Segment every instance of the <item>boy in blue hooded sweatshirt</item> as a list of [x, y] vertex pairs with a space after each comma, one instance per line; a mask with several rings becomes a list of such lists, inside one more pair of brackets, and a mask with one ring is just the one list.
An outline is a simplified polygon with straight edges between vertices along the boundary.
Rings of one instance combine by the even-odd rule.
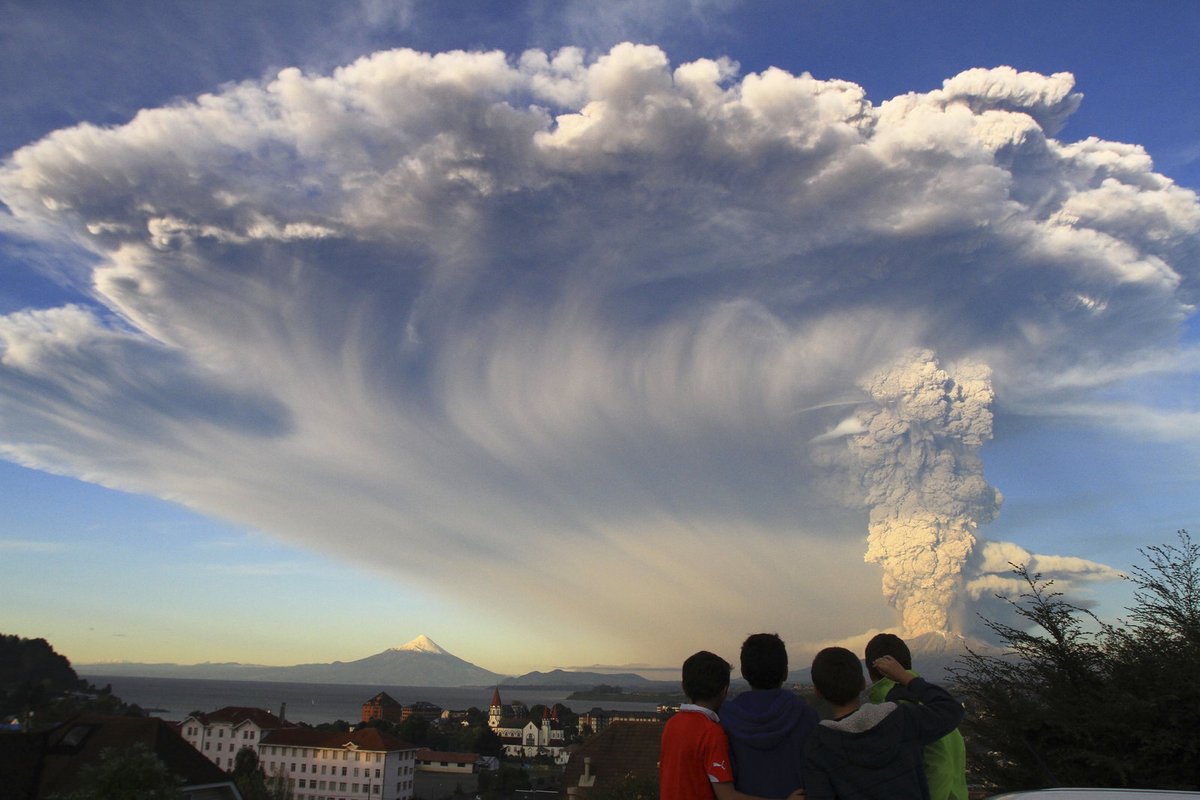
[[785, 645], [777, 634], [759, 633], [748, 637], [741, 647], [740, 670], [752, 688], [722, 705], [720, 717], [728, 737], [733, 767], [735, 788], [741, 792], [766, 798], [785, 798], [798, 789], [803, 789], [802, 758], [806, 738], [819, 721], [814, 709], [792, 691], [782, 687], [788, 673], [788, 661]]

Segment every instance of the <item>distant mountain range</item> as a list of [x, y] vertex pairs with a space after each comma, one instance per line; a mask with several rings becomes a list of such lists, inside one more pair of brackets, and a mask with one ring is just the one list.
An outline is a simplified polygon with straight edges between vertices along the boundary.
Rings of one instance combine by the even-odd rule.
[[310, 683], [328, 683], [391, 686], [420, 686], [443, 687], [497, 685], [507, 677], [477, 666], [447, 652], [426, 636], [422, 634], [408, 643], [355, 661], [287, 666], [271, 666], [235, 663], [205, 663], [189, 665], [120, 662], [76, 665], [77, 672], [91, 675], [151, 677]]
[[654, 688], [655, 683], [632, 673], [611, 674], [557, 670], [550, 672], [531, 672], [521, 676], [506, 676], [481, 668], [446, 651], [424, 634], [407, 643], [355, 661], [287, 666], [272, 666], [236, 663], [206, 663], [193, 664], [113, 662], [75, 665], [79, 674], [117, 677], [124, 676], [309, 683], [331, 683], [356, 685], [445, 687], [498, 685], [562, 689], [588, 689], [601, 684], [633, 688]]
[[[641, 689], [647, 691], [661, 689], [666, 682], [654, 681], [633, 673], [607, 673], [584, 671], [570, 671], [556, 669], [549, 672], [531, 672], [521, 676], [505, 679], [501, 685], [520, 687], [532, 687], [550, 689], [590, 689], [600, 685], [618, 686], [624, 689]], [[678, 681], [668, 684], [677, 689]]]

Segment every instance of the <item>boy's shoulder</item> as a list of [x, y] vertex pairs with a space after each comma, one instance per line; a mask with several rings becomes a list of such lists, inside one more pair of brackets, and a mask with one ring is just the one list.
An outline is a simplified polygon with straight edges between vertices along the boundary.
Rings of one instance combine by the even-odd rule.
[[686, 704], [681, 706], [680, 710], [669, 718], [667, 722], [667, 729], [676, 728], [676, 729], [703, 730], [714, 728], [723, 731], [718, 715], [711, 711], [701, 707]]

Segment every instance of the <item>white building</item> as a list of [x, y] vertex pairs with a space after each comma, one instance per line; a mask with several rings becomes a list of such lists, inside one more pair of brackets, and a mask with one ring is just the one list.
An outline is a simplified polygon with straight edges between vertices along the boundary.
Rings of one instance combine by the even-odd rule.
[[283, 774], [287, 778], [295, 800], [412, 800], [417, 748], [374, 728], [364, 728], [351, 732], [324, 731], [306, 728], [286, 728], [268, 732], [258, 744], [259, 761], [268, 776]]
[[201, 713], [187, 718], [179, 725], [179, 731], [185, 740], [217, 766], [227, 771], [232, 770], [237, 751], [243, 748], [257, 749], [264, 734], [269, 731], [284, 728], [287, 724], [273, 714], [262, 709], [230, 706], [208, 713]]
[[502, 744], [504, 755], [523, 758], [533, 758], [539, 756], [550, 756], [557, 764], [566, 764], [569, 757], [567, 753], [563, 726], [549, 709], [545, 710], [540, 724], [527, 716], [521, 715], [505, 717], [498, 689], [496, 687], [489, 708], [488, 723]]
[[475, 773], [477, 762], [481, 759], [477, 754], [456, 752], [436, 751], [426, 748], [420, 748], [416, 756], [416, 769], [420, 772], [469, 774]]

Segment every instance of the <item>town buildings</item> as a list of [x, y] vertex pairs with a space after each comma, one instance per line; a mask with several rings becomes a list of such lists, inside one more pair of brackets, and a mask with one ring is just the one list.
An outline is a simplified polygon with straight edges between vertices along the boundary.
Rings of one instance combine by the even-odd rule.
[[227, 706], [211, 713], [200, 713], [187, 717], [179, 726], [180, 733], [187, 742], [217, 766], [225, 770], [232, 770], [238, 749], [246, 748], [257, 749], [260, 742], [266, 732], [284, 728], [288, 726], [280, 717], [262, 709], [246, 707]]
[[584, 800], [590, 795], [640, 796], [641, 791], [656, 792], [658, 785], [658, 765], [664, 721], [617, 721], [606, 726], [603, 732], [588, 739], [572, 757], [564, 772], [563, 781], [564, 793], [569, 800]]
[[183, 738], [205, 757], [224, 770], [232, 770], [238, 749], [253, 748], [267, 776], [281, 776], [288, 781], [296, 800], [408, 800], [412, 798], [416, 748], [375, 728], [364, 728], [351, 732], [325, 731], [294, 726], [261, 708], [226, 707], [216, 711], [189, 716], [178, 726]]
[[660, 723], [667, 719], [673, 711], [666, 711], [661, 709], [657, 711], [634, 711], [606, 710], [595, 708], [578, 716], [578, 725], [581, 733], [599, 733], [612, 724], [618, 722], [647, 723]]
[[440, 751], [435, 751], [428, 748], [422, 748], [417, 751], [416, 758], [416, 770], [422, 772], [428, 772], [462, 774], [470, 774], [474, 773], [481, 758], [478, 754]]
[[551, 758], [557, 764], [567, 764], [568, 756], [563, 726], [557, 718], [557, 710], [545, 709], [541, 721], [534, 721], [522, 705], [520, 713], [510, 708], [507, 716], [497, 687], [494, 692], [489, 709], [488, 723], [500, 741], [506, 756], [529, 758], [544, 756]]
[[83, 714], [44, 732], [8, 732], [0, 735], [0, 797], [24, 800], [49, 800], [96, 787], [87, 783], [88, 771], [98, 769], [114, 750], [127, 755], [139, 748], [156, 758], [178, 780], [183, 796], [191, 800], [241, 800], [241, 795], [230, 776], [183, 741], [173, 725], [156, 718]]
[[385, 692], [380, 692], [371, 698], [362, 705], [362, 713], [361, 718], [362, 722], [369, 722], [376, 719], [395, 723], [401, 721], [403, 708], [401, 704]]
[[259, 743], [258, 752], [261, 765], [268, 776], [286, 775], [296, 800], [412, 800], [417, 748], [374, 728], [365, 727], [351, 732], [328, 731], [306, 728], [284, 728], [268, 732]]

